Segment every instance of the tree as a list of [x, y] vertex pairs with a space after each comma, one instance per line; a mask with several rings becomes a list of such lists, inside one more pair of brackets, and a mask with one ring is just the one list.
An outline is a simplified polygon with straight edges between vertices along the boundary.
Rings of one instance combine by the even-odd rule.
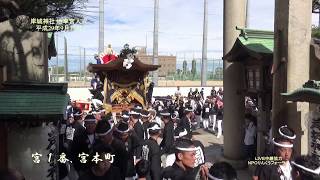
[[185, 75], [187, 72], [187, 61], [185, 59], [183, 62], [183, 74]]
[[320, 1], [318, 0], [313, 0], [312, 5], [312, 13], [319, 13], [320, 11], [319, 12], [320, 8]]
[[0, 22], [2, 22], [10, 19], [14, 19], [19, 16], [23, 15], [24, 16], [38, 18], [58, 18], [62, 17], [71, 18], [83, 19], [83, 15], [80, 11], [85, 8], [85, 3], [86, 5], [87, 0], [0, 0]]
[[[64, 66], [59, 66], [58, 68], [58, 74], [64, 74]], [[51, 73], [54, 74], [56, 74], [57, 72], [57, 67], [55, 66], [54, 65], [51, 69]]]
[[[320, 20], [320, 1], [320, 0], [313, 0], [312, 3], [312, 13], [317, 13], [319, 17]], [[318, 27], [320, 27], [320, 21], [318, 23]]]
[[0, 22], [4, 21], [10, 18], [15, 18], [17, 15], [17, 13], [15, 12], [19, 11], [20, 7], [15, 1], [9, 0], [0, 0]]
[[195, 77], [196, 73], [196, 61], [194, 58], [192, 61], [192, 67], [191, 72], [193, 77]]
[[217, 67], [215, 70], [214, 78], [218, 80], [222, 80], [223, 76], [222, 78], [223, 74], [223, 69], [221, 67]]
[[312, 37], [320, 39], [320, 28], [318, 27], [313, 27], [312, 30]]

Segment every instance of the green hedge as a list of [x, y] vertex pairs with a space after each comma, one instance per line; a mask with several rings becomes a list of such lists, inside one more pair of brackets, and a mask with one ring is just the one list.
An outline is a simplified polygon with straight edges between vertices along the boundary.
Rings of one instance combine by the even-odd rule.
[[320, 39], [320, 28], [318, 27], [313, 27], [312, 30], [312, 37]]

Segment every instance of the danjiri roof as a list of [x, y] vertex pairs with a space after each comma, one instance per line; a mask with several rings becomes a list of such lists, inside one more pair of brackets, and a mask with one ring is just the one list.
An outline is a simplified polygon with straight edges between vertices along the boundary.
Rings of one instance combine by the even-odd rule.
[[262, 56], [271, 56], [273, 55], [274, 45], [274, 33], [270, 31], [253, 30], [249, 29], [241, 29], [237, 27], [237, 30], [240, 30], [240, 34], [231, 50], [222, 58], [225, 60], [232, 61], [239, 60], [239, 56], [245, 54], [249, 56], [253, 56], [257, 57]]
[[63, 115], [69, 99], [69, 97], [64, 90], [60, 90], [65, 88], [66, 84], [57, 85], [59, 84], [46, 84], [46, 86], [42, 85], [30, 84], [26, 84], [22, 90], [21, 85], [15, 84], [17, 85], [8, 85], [8, 88], [0, 90], [0, 116], [11, 115], [33, 115], [37, 116], [42, 115]]
[[123, 58], [119, 58], [115, 60], [110, 62], [107, 64], [89, 64], [89, 66], [87, 68], [89, 72], [104, 72], [117, 70], [120, 71], [139, 71], [143, 72], [154, 71], [161, 67], [160, 65], [145, 64], [140, 61], [139, 59], [135, 58], [131, 68], [129, 69], [125, 69], [127, 68], [123, 67], [123, 63], [124, 59]]

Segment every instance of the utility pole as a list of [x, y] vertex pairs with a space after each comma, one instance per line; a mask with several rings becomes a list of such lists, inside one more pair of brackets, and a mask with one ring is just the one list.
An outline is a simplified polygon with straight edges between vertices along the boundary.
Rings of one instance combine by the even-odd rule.
[[207, 35], [208, 13], [207, 7], [208, 3], [207, 0], [204, 0], [204, 16], [203, 33], [203, 37], [202, 54], [202, 60], [201, 77], [201, 86], [206, 86], [207, 74]]
[[56, 45], [57, 53], [56, 60], [56, 64], [57, 70], [56, 68], [56, 73], [57, 83], [59, 81], [58, 78], [59, 80], [58, 76], [59, 72], [59, 54], [58, 41], [58, 37], [57, 35]]
[[67, 40], [65, 36], [64, 38], [64, 67], [65, 77], [65, 81], [69, 81], [68, 72], [68, 66], [67, 51]]
[[250, 0], [246, 0], [246, 19], [245, 24], [246, 28], [249, 28], [249, 14]]
[[79, 47], [80, 52], [79, 59], [79, 79], [81, 79], [81, 73], [82, 75], [81, 71], [82, 65], [81, 63], [82, 61], [82, 57], [81, 54], [82, 56], [81, 51], [81, 47]]
[[83, 74], [84, 78], [84, 83], [86, 80], [86, 50], [84, 47], [83, 52], [83, 63], [84, 61], [83, 66], [84, 64], [83, 69], [84, 73], [83, 71], [84, 75]]
[[104, 0], [99, 0], [99, 47], [98, 52], [99, 50], [98, 54], [102, 53], [104, 49]]
[[148, 45], [147, 40], [147, 31], [146, 33], [146, 46], [145, 44], [146, 48], [146, 55], [147, 53], [147, 43]]
[[[153, 65], [157, 65], [159, 64], [158, 59], [158, 29], [159, 25], [158, 22], [159, 4], [159, 0], [155, 0], [154, 3], [154, 24], [153, 41]], [[158, 70], [154, 71], [153, 72], [153, 81], [155, 86], [158, 86]]]

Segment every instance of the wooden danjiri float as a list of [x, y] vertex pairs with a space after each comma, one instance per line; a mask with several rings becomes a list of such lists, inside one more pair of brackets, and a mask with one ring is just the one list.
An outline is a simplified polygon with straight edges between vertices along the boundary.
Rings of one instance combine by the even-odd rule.
[[88, 69], [89, 72], [94, 73], [100, 77], [101, 82], [103, 82], [103, 90], [104, 100], [103, 102], [106, 113], [110, 112], [114, 112], [118, 113], [123, 110], [127, 110], [131, 108], [136, 105], [139, 105], [146, 109], [151, 99], [152, 91], [153, 87], [153, 83], [148, 81], [148, 75], [149, 71], [153, 71], [157, 70], [161, 66], [157, 65], [144, 64], [135, 56], [136, 50], [134, 49], [129, 49], [129, 45], [126, 44], [120, 54], [116, 59], [109, 62], [105, 64], [89, 64]]

